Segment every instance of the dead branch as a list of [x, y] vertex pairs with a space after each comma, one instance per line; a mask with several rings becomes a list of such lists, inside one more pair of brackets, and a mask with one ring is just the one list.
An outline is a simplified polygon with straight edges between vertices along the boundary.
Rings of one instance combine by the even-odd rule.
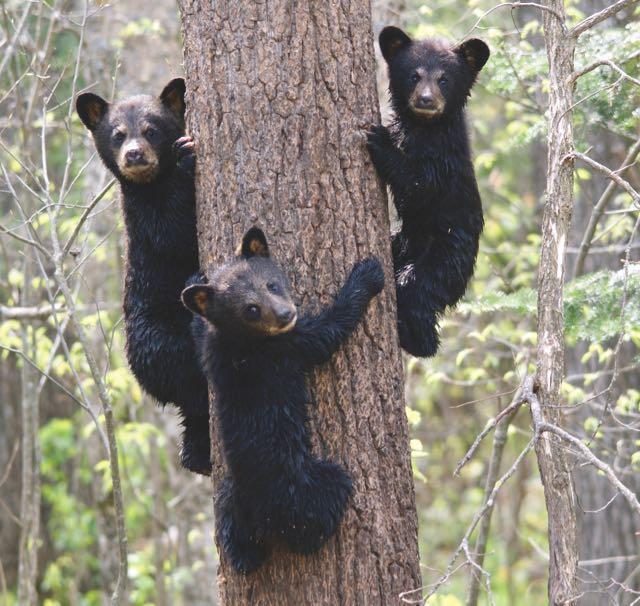
[[563, 429], [552, 423], [546, 422], [543, 418], [540, 403], [534, 391], [526, 389], [523, 394], [529, 403], [534, 425], [534, 430], [540, 435], [546, 432], [552, 433], [573, 446], [582, 458], [602, 472], [614, 488], [618, 490], [627, 501], [631, 508], [640, 516], [640, 503], [635, 494], [620, 481], [609, 465], [605, 463], [593, 454], [591, 450], [580, 440]]
[[493, 507], [496, 497], [500, 490], [505, 484], [514, 474], [526, 456], [530, 453], [534, 446], [537, 439], [537, 435], [535, 435], [521, 452], [507, 471], [496, 481], [483, 506], [475, 515], [472, 521], [466, 531], [459, 545], [451, 557], [446, 570], [436, 582], [428, 586], [429, 590], [426, 596], [418, 598], [412, 596], [418, 595], [424, 591], [427, 587], [425, 586], [401, 593], [399, 597], [404, 603], [413, 604], [424, 604], [447, 582], [458, 568], [455, 564], [458, 558], [463, 551], [471, 536], [480, 521], [488, 510]]
[[454, 471], [454, 476], [458, 476], [461, 470], [473, 456], [482, 441], [504, 418], [509, 416], [517, 410], [523, 402], [521, 394], [521, 389], [519, 388], [511, 403], [497, 415], [493, 418], [476, 438], [467, 452], [457, 465]]
[[[579, 78], [601, 66], [607, 66], [620, 75], [624, 79], [640, 87], [640, 80], [637, 79], [631, 76], [619, 66], [611, 60], [607, 59], [602, 59], [592, 63], [579, 71], [573, 73], [569, 82], [574, 83]], [[631, 60], [637, 57], [639, 53], [634, 53], [633, 55], [627, 58], [627, 61]]]
[[[15, 320], [24, 320], [28, 321], [35, 320], [46, 320], [54, 314], [66, 314], [67, 310], [65, 307], [48, 304], [29, 307], [11, 306], [6, 306], [0, 305], [0, 321]], [[92, 305], [82, 305], [77, 307], [77, 313], [93, 313], [97, 311], [96, 306]], [[121, 308], [118, 304], [99, 303], [99, 311], [111, 311]]]
[[618, 0], [618, 1], [606, 8], [588, 17], [581, 21], [568, 32], [569, 37], [577, 38], [582, 34], [595, 26], [601, 22], [613, 16], [622, 10], [637, 3], [640, 0]]
[[631, 197], [634, 204], [640, 208], [640, 195], [630, 184], [630, 183], [621, 177], [615, 172], [586, 155], [576, 151], [566, 156], [565, 159], [574, 158], [582, 161], [605, 175], [628, 193]]
[[505, 2], [494, 6], [482, 14], [468, 31], [462, 36], [460, 40], [463, 40], [472, 33], [487, 16], [499, 8], [509, 7], [513, 10], [523, 8], [535, 8], [553, 15], [565, 29], [565, 21], [563, 16], [556, 10], [549, 6], [533, 2]]
[[[523, 402], [519, 391], [510, 406], [505, 409], [510, 411], [506, 414], [499, 414], [500, 419], [494, 434], [493, 446], [488, 468], [484, 496], [485, 502], [489, 501], [491, 492], [495, 486], [501, 463], [509, 427], [517, 412], [518, 408]], [[469, 558], [474, 568], [482, 575], [491, 602], [493, 602], [490, 587], [490, 577], [484, 570], [483, 566], [489, 534], [493, 509], [493, 505], [488, 508], [481, 522], [475, 545], [475, 559]], [[467, 600], [467, 606], [476, 606], [479, 597], [480, 583], [480, 577], [477, 573], [471, 576]]]

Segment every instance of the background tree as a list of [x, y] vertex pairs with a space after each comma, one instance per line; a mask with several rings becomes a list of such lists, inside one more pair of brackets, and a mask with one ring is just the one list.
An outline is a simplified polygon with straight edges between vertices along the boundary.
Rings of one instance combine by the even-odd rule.
[[[344, 462], [355, 479], [354, 499], [334, 541], [312, 558], [279, 554], [253, 576], [235, 575], [223, 559], [218, 585], [225, 604], [393, 603], [401, 592], [419, 583], [417, 529], [403, 397], [401, 361], [396, 332], [386, 199], [380, 190], [363, 144], [363, 129], [376, 119], [377, 107], [370, 10], [368, 1], [300, 4], [284, 0], [264, 6], [249, 0], [230, 5], [187, 0], [181, 2], [189, 108], [188, 126], [197, 143], [200, 256], [208, 273], [231, 254], [245, 229], [255, 223], [266, 229], [276, 255], [283, 263], [303, 307], [318, 307], [336, 293], [355, 261], [374, 254], [384, 261], [388, 285], [355, 338], [312, 383], [314, 446], [321, 455]], [[216, 453], [214, 488], [221, 476], [220, 441], [215, 438], [215, 419], [212, 443]]]

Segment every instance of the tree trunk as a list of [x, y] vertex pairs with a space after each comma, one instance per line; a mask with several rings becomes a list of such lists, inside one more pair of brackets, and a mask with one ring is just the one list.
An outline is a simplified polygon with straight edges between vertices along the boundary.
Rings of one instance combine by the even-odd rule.
[[[563, 0], [546, 0], [545, 5], [557, 13], [543, 12], [544, 35], [549, 65], [549, 105], [546, 198], [544, 208], [538, 282], [538, 334], [536, 388], [545, 420], [560, 425], [560, 387], [563, 379], [564, 361], [563, 290], [565, 269], [567, 238], [570, 225], [573, 202], [573, 162], [566, 157], [574, 151], [571, 107], [573, 102], [572, 85], [568, 79], [573, 71], [575, 40], [566, 34]], [[572, 481], [564, 448], [557, 437], [545, 432], [535, 445], [548, 515], [549, 552], [550, 558], [548, 587], [549, 601], [552, 606], [577, 603], [577, 568], [578, 562], [575, 499]]]
[[[215, 266], [230, 257], [245, 229], [256, 223], [265, 229], [275, 255], [288, 273], [301, 306], [308, 309], [329, 303], [356, 261], [373, 254], [381, 258], [388, 281], [383, 294], [372, 303], [363, 326], [328, 366], [315, 374], [312, 383], [311, 431], [316, 454], [342, 462], [355, 479], [354, 496], [338, 533], [319, 553], [303, 558], [278, 549], [264, 567], [246, 577], [235, 574], [222, 557], [218, 578], [222, 604], [299, 605], [305, 604], [368, 605], [398, 603], [398, 593], [420, 586], [415, 503], [403, 395], [402, 367], [396, 328], [387, 206], [364, 147], [363, 129], [378, 118], [369, 2], [365, 0], [299, 3], [292, 0], [275, 0], [267, 4], [250, 0], [214, 3], [201, 0], [180, 0], [185, 48], [190, 131], [196, 140], [199, 238], [201, 262], [208, 275]], [[221, 478], [223, 463], [213, 421], [214, 487]]]
[[[22, 461], [20, 523], [21, 524], [19, 550], [18, 589], [17, 596], [19, 605], [34, 606], [37, 602], [37, 585], [38, 572], [37, 559], [40, 542], [40, 513], [41, 497], [39, 427], [38, 392], [37, 393], [38, 371], [24, 359], [21, 373], [22, 393]], [[24, 263], [24, 283], [21, 303], [26, 307], [33, 303], [31, 286], [33, 262], [27, 253]], [[24, 354], [30, 359], [35, 359], [35, 326], [31, 331], [25, 323], [22, 328], [22, 345]]]

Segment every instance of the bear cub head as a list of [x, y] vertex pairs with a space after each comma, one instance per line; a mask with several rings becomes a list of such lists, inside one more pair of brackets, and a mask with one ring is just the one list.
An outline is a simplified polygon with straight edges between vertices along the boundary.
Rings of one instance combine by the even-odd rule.
[[419, 120], [429, 121], [438, 119], [457, 112], [463, 108], [478, 74], [489, 58], [490, 52], [488, 46], [480, 39], [470, 39], [454, 47], [437, 40], [413, 40], [403, 31], [397, 27], [389, 26], [383, 29], [379, 37], [379, 43], [384, 58], [388, 65], [390, 91], [394, 108], [399, 116], [409, 115]]
[[279, 267], [271, 258], [265, 234], [259, 228], [253, 227], [244, 236], [234, 259], [221, 267], [213, 274], [209, 284], [192, 285], [182, 292], [182, 300], [185, 306], [193, 312], [203, 317], [221, 333], [239, 337], [257, 338], [273, 336], [291, 331], [297, 322], [296, 308], [293, 302], [286, 277]]
[[165, 174], [175, 162], [171, 146], [185, 132], [185, 82], [181, 77], [169, 81], [158, 98], [148, 95], [136, 95], [111, 104], [92, 92], [79, 95], [76, 101], [76, 109], [84, 125], [91, 131], [99, 154], [105, 164], [119, 179], [139, 184], [151, 183], [159, 174]]

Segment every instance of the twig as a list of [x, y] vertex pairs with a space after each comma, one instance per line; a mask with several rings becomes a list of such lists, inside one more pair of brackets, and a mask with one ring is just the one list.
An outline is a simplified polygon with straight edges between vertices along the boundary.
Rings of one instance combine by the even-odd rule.
[[16, 28], [12, 39], [7, 49], [4, 50], [2, 60], [0, 63], [0, 75], [8, 63], [15, 49], [17, 41], [21, 38], [22, 31], [25, 26], [29, 15], [34, 4], [30, 2], [24, 6], [24, 10], [19, 23]]
[[[0, 321], [13, 320], [46, 320], [53, 314], [66, 314], [67, 310], [65, 307], [48, 304], [30, 307], [10, 306], [0, 305]], [[76, 311], [80, 313], [94, 313], [96, 308], [92, 305], [83, 305], [78, 307]], [[119, 309], [119, 304], [100, 304], [101, 311], [107, 311]]]
[[477, 436], [472, 445], [464, 456], [457, 465], [453, 473], [454, 476], [458, 476], [461, 470], [473, 456], [482, 441], [491, 430], [499, 424], [501, 420], [517, 410], [523, 402], [520, 389], [519, 388], [511, 403], [490, 421], [478, 436]]
[[50, 255], [49, 251], [36, 241], [19, 235], [14, 232], [6, 227], [0, 224], [0, 232], [8, 235], [16, 240], [21, 242], [27, 245], [38, 249], [40, 253], [49, 259]]
[[508, 7], [512, 9], [525, 8], [536, 8], [542, 11], [548, 12], [556, 17], [564, 27], [564, 19], [560, 13], [548, 6], [542, 4], [531, 2], [505, 2], [494, 6], [482, 14], [471, 28], [462, 36], [461, 41], [476, 29], [483, 20], [490, 14], [496, 10], [501, 8]]
[[95, 207], [105, 196], [114, 184], [116, 180], [114, 178], [109, 181], [97, 195], [96, 195], [85, 209], [75, 226], [73, 231], [63, 248], [63, 257], [67, 255], [80, 231], [92, 211]]
[[[484, 494], [484, 502], [489, 502], [491, 492], [495, 486], [501, 463], [509, 427], [517, 412], [518, 407], [523, 403], [519, 391], [514, 398], [512, 404], [499, 415], [500, 419], [494, 435], [492, 452], [488, 468]], [[476, 570], [484, 571], [483, 564], [490, 530], [493, 507], [493, 503], [488, 509], [481, 522], [475, 545], [475, 559], [471, 561]], [[480, 585], [480, 577], [472, 574], [470, 582], [467, 600], [467, 606], [476, 606], [478, 601]], [[485, 585], [490, 596], [490, 578], [487, 573], [484, 573]], [[506, 415], [504, 411], [509, 411]]]
[[399, 596], [404, 603], [420, 603], [425, 604], [429, 598], [433, 596], [451, 577], [455, 570], [455, 563], [460, 555], [463, 551], [465, 542], [468, 544], [469, 539], [479, 522], [488, 510], [493, 506], [496, 497], [499, 491], [514, 474], [524, 459], [531, 452], [537, 440], [538, 436], [537, 433], [518, 456], [507, 472], [501, 476], [495, 484], [483, 506], [475, 515], [472, 521], [466, 531], [461, 542], [450, 559], [446, 570], [436, 582], [429, 586], [430, 588], [426, 596], [418, 601], [409, 597], [423, 591], [426, 587], [422, 587], [403, 592]]
[[19, 450], [20, 443], [19, 439], [16, 439], [15, 443], [10, 456], [9, 460], [6, 465], [2, 478], [0, 478], [0, 487], [5, 483], [10, 473], [16, 456]]
[[[601, 66], [609, 66], [612, 70], [616, 72], [624, 79], [640, 87], [640, 80], [632, 77], [614, 62], [608, 59], [602, 59], [592, 63], [584, 68], [572, 74], [570, 80], [571, 84], [581, 77]], [[628, 61], [638, 56], [638, 53], [634, 53], [632, 56], [626, 59]]]
[[582, 161], [605, 175], [628, 193], [632, 198], [634, 204], [640, 207], [640, 195], [630, 184], [630, 183], [621, 177], [615, 172], [586, 155], [576, 151], [574, 151], [563, 158], [563, 162], [570, 158], [574, 158]]
[[604, 473], [609, 482], [620, 492], [634, 511], [640, 516], [640, 503], [635, 494], [620, 481], [613, 471], [611, 467], [596, 457], [586, 445], [580, 440], [563, 429], [554, 424], [545, 421], [542, 415], [541, 406], [536, 394], [531, 390], [523, 390], [523, 394], [529, 403], [535, 432], [539, 435], [546, 432], [554, 434], [566, 442], [570, 443], [578, 452], [581, 457], [588, 462]]
[[618, 1], [606, 8], [588, 17], [581, 21], [568, 32], [568, 35], [574, 38], [578, 37], [582, 34], [601, 22], [613, 16], [617, 13], [625, 8], [635, 4], [640, 0], [618, 0]]
[[580, 455], [588, 462], [604, 473], [605, 476], [609, 481], [625, 498], [632, 509], [640, 516], [640, 503], [634, 493], [620, 481], [613, 471], [611, 467], [595, 456], [588, 447], [584, 445], [582, 441], [554, 424], [543, 422], [539, 424], [540, 432], [548, 432], [553, 433], [565, 441], [570, 443], [578, 450]]

